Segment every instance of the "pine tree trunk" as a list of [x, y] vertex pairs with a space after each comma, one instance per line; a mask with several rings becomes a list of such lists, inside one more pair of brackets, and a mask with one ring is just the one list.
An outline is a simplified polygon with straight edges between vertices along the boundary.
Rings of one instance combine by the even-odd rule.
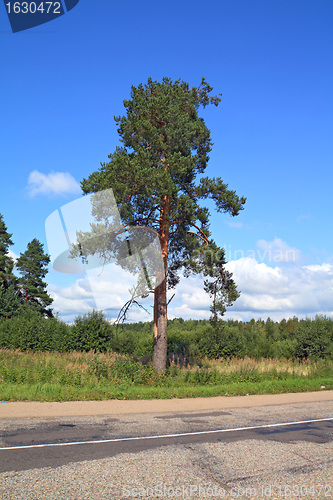
[[159, 372], [165, 371], [167, 358], [167, 312], [166, 289], [166, 279], [164, 279], [162, 283], [155, 289], [154, 296], [154, 327], [153, 350], [153, 362], [155, 369]]
[[167, 270], [168, 247], [169, 235], [169, 227], [170, 207], [168, 198], [164, 197], [164, 202], [161, 208], [160, 217], [160, 230], [159, 232], [161, 248], [164, 265], [164, 280], [155, 288], [154, 295], [154, 316], [153, 339], [153, 363], [155, 368], [158, 372], [162, 372], [166, 370], [167, 358], [167, 292], [166, 294], [167, 282], [166, 278]]

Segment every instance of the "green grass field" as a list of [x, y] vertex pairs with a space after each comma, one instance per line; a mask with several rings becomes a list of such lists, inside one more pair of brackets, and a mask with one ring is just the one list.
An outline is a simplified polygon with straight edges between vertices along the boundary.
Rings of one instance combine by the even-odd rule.
[[151, 364], [144, 364], [128, 356], [113, 353], [77, 352], [66, 353], [44, 352], [25, 352], [2, 349], [0, 353], [0, 401], [65, 401], [82, 400], [180, 398], [242, 395], [253, 394], [268, 394], [294, 392], [316, 391], [333, 389], [333, 360], [303, 361], [295, 361], [284, 359], [263, 359], [257, 360], [250, 358], [239, 359], [235, 358], [220, 360], [202, 360], [201, 366], [192, 366], [182, 367], [172, 364], [164, 374], [157, 374]]

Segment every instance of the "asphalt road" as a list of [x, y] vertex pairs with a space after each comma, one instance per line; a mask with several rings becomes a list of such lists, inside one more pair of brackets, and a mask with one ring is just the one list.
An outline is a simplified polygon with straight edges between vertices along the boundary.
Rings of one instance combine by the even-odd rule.
[[4, 418], [0, 420], [0, 499], [62, 499], [181, 498], [333, 498], [333, 405], [331, 401], [321, 401], [238, 408], [174, 412], [139, 413], [112, 415], [29, 418]]

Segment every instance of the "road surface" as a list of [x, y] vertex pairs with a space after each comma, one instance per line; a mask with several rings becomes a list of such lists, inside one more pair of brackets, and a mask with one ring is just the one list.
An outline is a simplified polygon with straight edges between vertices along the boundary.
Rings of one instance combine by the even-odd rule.
[[[58, 403], [11, 403], [0, 407], [0, 499], [80, 499], [167, 498], [282, 498], [333, 499], [333, 391], [299, 395], [230, 398], [213, 398], [205, 400], [183, 400], [152, 402], [110, 402], [70, 404]], [[37, 410], [41, 416], [34, 416]]]

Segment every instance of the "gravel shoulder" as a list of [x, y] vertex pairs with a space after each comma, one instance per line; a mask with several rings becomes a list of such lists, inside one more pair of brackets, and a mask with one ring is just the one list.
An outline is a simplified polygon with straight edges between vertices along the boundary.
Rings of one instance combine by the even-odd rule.
[[63, 402], [12, 402], [0, 403], [0, 418], [58, 417], [123, 414], [156, 413], [175, 411], [218, 410], [230, 408], [246, 408], [259, 406], [278, 405], [292, 403], [333, 401], [333, 391], [319, 391], [317, 392], [293, 393], [266, 395], [254, 395], [234, 397], [195, 398], [163, 400], [129, 400], [85, 401]]

